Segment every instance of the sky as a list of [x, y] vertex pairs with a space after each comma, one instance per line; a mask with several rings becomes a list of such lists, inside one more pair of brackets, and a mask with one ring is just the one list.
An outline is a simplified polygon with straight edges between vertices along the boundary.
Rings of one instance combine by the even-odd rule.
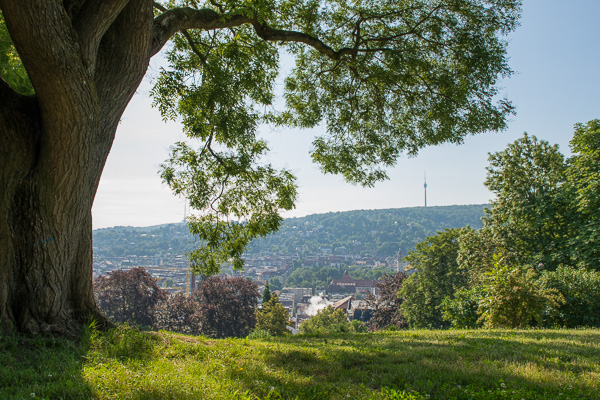
[[[372, 189], [348, 184], [339, 176], [322, 174], [309, 156], [312, 140], [322, 132], [318, 129], [306, 130], [262, 128], [260, 135], [267, 140], [272, 151], [266, 159], [276, 167], [290, 169], [297, 177], [299, 194], [295, 210], [284, 213], [284, 217], [298, 217], [310, 214], [354, 210], [424, 206], [424, 174], [427, 180], [427, 205], [485, 204], [494, 198], [484, 185], [489, 153], [501, 151], [525, 132], [558, 145], [565, 156], [569, 154], [569, 141], [572, 136], [574, 124], [600, 118], [600, 0], [524, 0], [521, 26], [508, 37], [509, 64], [515, 73], [500, 84], [500, 95], [509, 99], [516, 107], [516, 115], [510, 117], [507, 130], [499, 133], [492, 132], [466, 138], [462, 145], [442, 145], [424, 149], [415, 157], [403, 157], [393, 169], [388, 170], [389, 180], [377, 184]], [[149, 97], [153, 79], [157, 76], [162, 60], [156, 59], [151, 64], [146, 78], [124, 114], [101, 180], [92, 210], [94, 229], [116, 226], [146, 226], [183, 221], [185, 202], [183, 198], [174, 196], [158, 175], [160, 164], [168, 158], [170, 145], [185, 139], [180, 126], [173, 122], [165, 123]]]

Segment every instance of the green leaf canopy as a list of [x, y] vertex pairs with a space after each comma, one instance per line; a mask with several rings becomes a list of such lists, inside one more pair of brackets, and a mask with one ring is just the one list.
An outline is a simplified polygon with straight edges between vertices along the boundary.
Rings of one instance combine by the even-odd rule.
[[[325, 133], [313, 141], [312, 157], [325, 173], [341, 174], [350, 182], [369, 186], [387, 177], [385, 171], [403, 154], [413, 155], [425, 146], [448, 142], [461, 143], [467, 135], [506, 128], [506, 117], [513, 112], [513, 105], [498, 96], [498, 80], [510, 75], [503, 36], [516, 27], [521, 5], [519, 0], [381, 0], [329, 1], [305, 0], [215, 1], [204, 2], [187, 0], [155, 4], [162, 24], [168, 26], [170, 13], [181, 18], [205, 18], [204, 29], [184, 29], [175, 35], [167, 55], [169, 66], [162, 71], [153, 90], [154, 101], [165, 119], [180, 119], [189, 138], [199, 143], [195, 151], [190, 144], [180, 143], [174, 148], [171, 159], [163, 165], [162, 176], [175, 192], [189, 197], [192, 207], [205, 213], [190, 220], [191, 230], [201, 236], [204, 245], [193, 256], [199, 267], [213, 273], [230, 256], [235, 267], [242, 267], [241, 254], [250, 240], [276, 230], [281, 222], [280, 211], [294, 208], [297, 187], [290, 171], [278, 171], [261, 160], [269, 149], [257, 133], [262, 123], [309, 128], [323, 125]], [[276, 81], [281, 69], [281, 53], [293, 58], [295, 64], [284, 81], [285, 108], [278, 107]]]

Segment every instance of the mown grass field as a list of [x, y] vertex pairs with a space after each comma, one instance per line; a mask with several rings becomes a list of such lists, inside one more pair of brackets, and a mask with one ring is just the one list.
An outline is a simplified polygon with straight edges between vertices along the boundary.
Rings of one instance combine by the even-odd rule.
[[600, 330], [466, 331], [404, 331], [369, 334], [349, 334], [287, 337], [283, 338], [218, 340], [167, 333], [148, 333], [122, 328], [108, 333], [89, 332], [77, 343], [51, 338], [0, 337], [0, 399], [89, 399], [413, 399], [583, 399], [600, 399]]

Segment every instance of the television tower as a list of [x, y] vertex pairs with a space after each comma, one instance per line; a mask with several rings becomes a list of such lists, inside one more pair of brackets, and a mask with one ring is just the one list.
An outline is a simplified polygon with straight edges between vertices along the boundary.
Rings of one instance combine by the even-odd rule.
[[183, 219], [183, 223], [186, 223], [187, 221], [187, 200], [188, 199], [184, 198], [184, 208]]
[[426, 176], [426, 172], [424, 172], [424, 206], [427, 207], [427, 189]]

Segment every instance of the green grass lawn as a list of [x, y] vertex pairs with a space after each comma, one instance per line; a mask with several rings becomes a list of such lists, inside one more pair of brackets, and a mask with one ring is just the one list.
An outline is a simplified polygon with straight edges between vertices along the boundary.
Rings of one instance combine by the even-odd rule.
[[46, 338], [0, 337], [0, 399], [85, 399], [89, 398], [112, 399], [374, 399], [600, 399], [600, 330], [464, 331], [404, 331], [369, 334], [352, 334], [305, 336], [252, 340], [246, 339], [217, 340], [166, 333], [148, 333], [122, 328], [111, 332], [86, 334], [79, 344], [60, 339]]

